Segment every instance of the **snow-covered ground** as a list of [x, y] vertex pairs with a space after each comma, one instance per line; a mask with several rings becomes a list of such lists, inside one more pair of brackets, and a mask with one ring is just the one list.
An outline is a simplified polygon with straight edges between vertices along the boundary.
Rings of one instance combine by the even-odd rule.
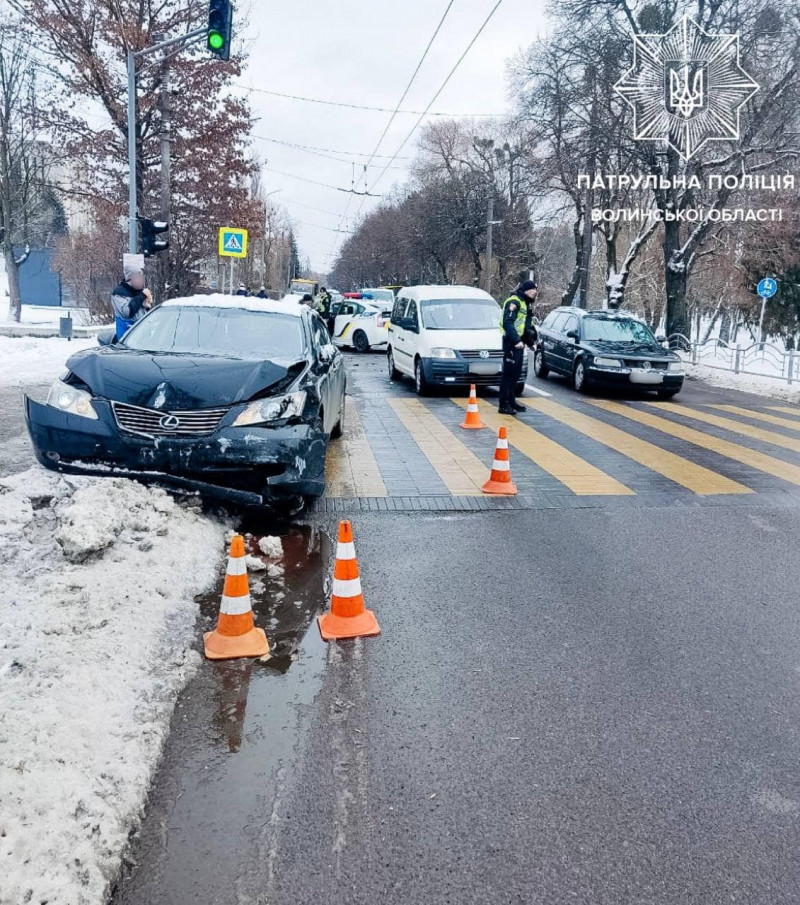
[[126, 480], [60, 476], [36, 467], [0, 482], [0, 905], [103, 905], [131, 830], [138, 824], [151, 778], [164, 741], [175, 697], [199, 659], [190, 649], [195, 637], [196, 595], [213, 585], [225, 550], [225, 526], [177, 504], [167, 493]]
[[797, 381], [790, 385], [784, 380], [774, 377], [741, 373], [737, 374], [732, 371], [719, 369], [701, 364], [694, 365], [687, 363], [686, 372], [689, 379], [701, 380], [713, 386], [732, 389], [794, 403], [800, 403], [800, 386]]
[[46, 383], [60, 376], [65, 369], [65, 362], [74, 353], [82, 349], [97, 346], [97, 339], [77, 339], [70, 341], [58, 338], [14, 337], [0, 336], [0, 386], [25, 386], [34, 383]]

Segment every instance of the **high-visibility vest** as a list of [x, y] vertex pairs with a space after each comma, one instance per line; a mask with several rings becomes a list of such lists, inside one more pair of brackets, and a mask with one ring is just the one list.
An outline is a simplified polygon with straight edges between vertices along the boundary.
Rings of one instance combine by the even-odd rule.
[[524, 335], [528, 312], [527, 305], [525, 300], [516, 295], [512, 295], [503, 303], [502, 313], [499, 325], [501, 332], [505, 333], [504, 323], [506, 308], [509, 303], [514, 302], [518, 303], [519, 307], [515, 321], [515, 328], [520, 338]]

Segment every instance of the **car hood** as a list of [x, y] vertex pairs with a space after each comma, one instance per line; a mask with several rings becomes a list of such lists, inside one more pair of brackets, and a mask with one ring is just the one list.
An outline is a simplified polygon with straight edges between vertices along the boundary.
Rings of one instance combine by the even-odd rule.
[[599, 355], [613, 355], [618, 357], [639, 359], [679, 360], [678, 356], [657, 343], [645, 342], [640, 343], [600, 340], [583, 340], [582, 346]]
[[110, 347], [97, 350], [87, 350], [71, 357], [67, 363], [68, 369], [89, 387], [93, 395], [138, 406], [167, 410], [187, 410], [229, 405], [284, 391], [294, 383], [307, 364], [303, 361], [291, 363], [232, 359], [225, 357], [156, 353]]

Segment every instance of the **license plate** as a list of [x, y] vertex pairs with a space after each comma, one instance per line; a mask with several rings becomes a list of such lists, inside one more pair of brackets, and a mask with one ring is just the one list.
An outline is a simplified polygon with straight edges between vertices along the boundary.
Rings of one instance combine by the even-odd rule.
[[656, 385], [663, 383], [663, 374], [657, 371], [638, 369], [631, 369], [630, 380], [632, 383], [644, 385]]
[[489, 362], [474, 362], [470, 364], [469, 370], [471, 374], [482, 376], [488, 376], [500, 373], [501, 371], [501, 366], [495, 362], [487, 361]]

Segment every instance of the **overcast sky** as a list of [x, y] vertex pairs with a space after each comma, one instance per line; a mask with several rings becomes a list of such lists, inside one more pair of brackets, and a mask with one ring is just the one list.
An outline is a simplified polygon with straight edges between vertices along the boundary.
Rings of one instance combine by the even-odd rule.
[[[237, 23], [251, 48], [248, 68], [240, 79], [240, 84], [287, 94], [394, 109], [447, 5], [447, 0], [253, 0], [248, 23]], [[340, 162], [256, 138], [255, 149], [270, 168], [347, 189], [351, 186], [353, 160], [360, 164], [359, 176], [392, 114], [357, 110], [289, 100], [252, 91], [250, 97], [258, 122], [254, 133], [265, 138], [345, 152]], [[545, 30], [544, 0], [505, 0], [431, 110], [461, 115], [495, 113], [507, 110], [506, 61]], [[328, 270], [342, 236], [334, 232], [347, 210], [346, 227], [351, 229], [360, 208], [364, 214], [376, 202], [267, 171], [265, 175], [269, 190], [279, 189], [273, 200], [284, 205], [296, 224], [301, 253], [320, 271]], [[423, 111], [497, 0], [454, 0], [453, 5], [403, 105], [405, 110]], [[367, 176], [368, 190], [379, 193], [404, 180], [404, 168], [410, 161], [398, 159], [376, 186], [376, 178], [419, 117], [398, 114], [383, 142]], [[414, 138], [402, 150], [403, 157], [414, 153]]]

